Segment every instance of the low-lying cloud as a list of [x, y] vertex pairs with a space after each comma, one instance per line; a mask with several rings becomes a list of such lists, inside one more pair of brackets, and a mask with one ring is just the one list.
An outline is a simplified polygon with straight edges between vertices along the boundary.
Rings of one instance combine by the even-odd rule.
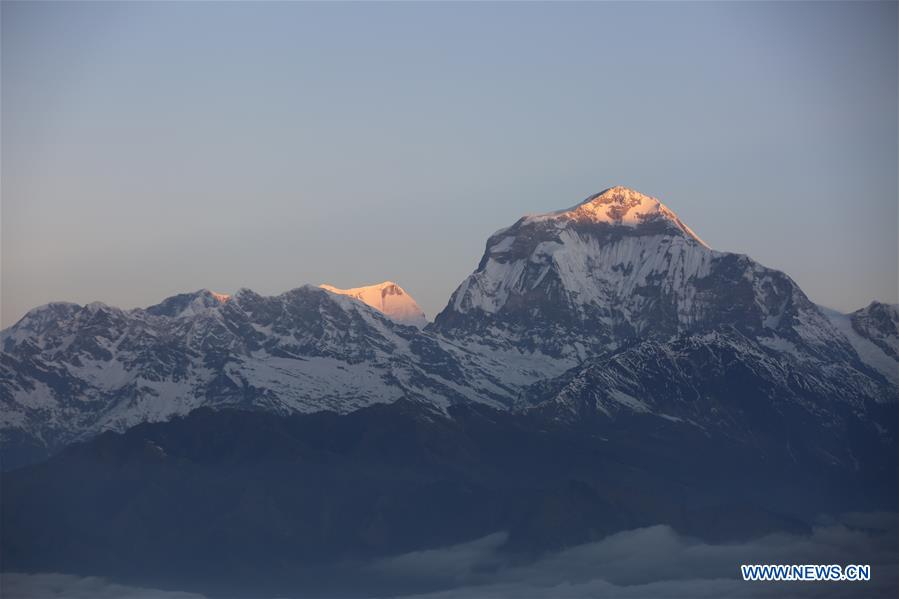
[[[467, 543], [391, 557], [361, 565], [347, 575], [370, 582], [370, 596], [397, 596], [433, 599], [480, 598], [625, 598], [784, 597], [895, 597], [899, 588], [899, 514], [853, 514], [818, 526], [809, 534], [773, 534], [743, 543], [711, 544], [680, 535], [669, 526], [660, 525], [617, 533], [598, 542], [572, 547], [523, 564], [502, 551], [506, 533], [498, 533]], [[3, 574], [2, 591], [4, 598], [100, 599], [125, 598], [202, 599], [202, 595], [124, 586], [96, 577], [87, 578], [57, 574]], [[815, 564], [871, 564], [872, 578], [869, 582], [754, 583], [741, 581], [739, 568], [742, 563]]]
[[[668, 526], [662, 525], [617, 533], [597, 542], [570, 548], [527, 564], [514, 564], [504, 560], [498, 551], [502, 541], [502, 535], [492, 535], [476, 542], [438, 550], [417, 552], [377, 562], [373, 567], [398, 579], [408, 576], [435, 575], [433, 582], [449, 583], [444, 590], [418, 595], [429, 598], [484, 597], [553, 597], [557, 598], [606, 597], [804, 597], [894, 597], [899, 587], [899, 531], [896, 514], [852, 514], [838, 521], [819, 525], [809, 535], [773, 534], [749, 542], [713, 545], [682, 536]], [[817, 564], [871, 564], [873, 579], [869, 582], [759, 583], [742, 581], [739, 566], [744, 563]]]

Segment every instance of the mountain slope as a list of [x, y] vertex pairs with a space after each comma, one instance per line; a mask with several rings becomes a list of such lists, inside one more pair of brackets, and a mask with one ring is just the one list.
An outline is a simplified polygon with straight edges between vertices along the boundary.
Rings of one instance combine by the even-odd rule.
[[341, 289], [325, 284], [320, 285], [321, 288], [337, 294], [350, 296], [363, 302], [398, 322], [419, 327], [423, 327], [427, 322], [426, 316], [416, 302], [402, 287], [390, 281], [386, 281], [380, 284], [348, 289]]

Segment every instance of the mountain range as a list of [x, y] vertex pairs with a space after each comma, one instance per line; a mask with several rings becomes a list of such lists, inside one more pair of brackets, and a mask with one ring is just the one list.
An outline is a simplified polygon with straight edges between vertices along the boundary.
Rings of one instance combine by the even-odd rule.
[[[710, 406], [683, 400], [666, 412], [649, 400], [643, 372], [653, 366], [663, 388], [684, 378], [677, 357], [686, 352], [727, 355], [762, 376], [770, 399], [798, 404], [825, 420], [831, 412], [820, 408], [824, 400], [862, 410], [866, 402], [891, 403], [899, 398], [899, 343], [897, 307], [875, 303], [848, 316], [817, 307], [788, 276], [741, 255], [713, 250], [659, 200], [622, 187], [613, 187], [566, 210], [525, 217], [492, 235], [477, 269], [453, 293], [445, 309], [427, 327], [420, 308], [404, 289], [391, 282], [354, 289], [305, 286], [268, 298], [243, 288], [231, 297], [204, 290], [175, 296], [143, 309], [124, 310], [102, 304], [54, 303], [34, 309], [2, 334], [0, 362], [0, 433], [5, 469], [43, 458], [72, 442], [87, 439], [105, 430], [121, 431], [142, 422], [163, 421], [201, 407], [258, 409], [283, 414], [329, 410], [344, 413], [375, 403], [409, 399], [444, 408], [455, 403], [478, 402], [503, 409], [552, 411], [561, 419], [586, 410], [583, 397], [574, 403], [571, 385], [586, 378], [595, 381], [592, 413], [613, 417], [622, 410], [680, 417], [685, 410], [707, 427]], [[694, 381], [712, 373], [702, 371], [687, 377]]]
[[895, 509], [899, 495], [899, 308], [878, 302], [847, 315], [815, 305], [789, 276], [742, 255], [713, 250], [659, 200], [616, 186], [563, 211], [524, 217], [489, 237], [482, 260], [430, 324], [413, 298], [395, 282], [350, 289], [306, 285], [269, 298], [244, 288], [230, 296], [205, 290], [173, 296], [151, 307], [125, 310], [101, 304], [55, 303], [33, 309], [0, 337], [0, 453], [4, 465], [0, 545], [6, 570], [87, 574], [227, 596], [281, 595], [301, 589], [315, 596], [353, 596], [376, 589], [389, 595], [426, 588], [400, 588], [358, 565], [364, 561], [460, 543], [503, 532], [502, 553], [515, 563], [635, 526], [668, 523], [683, 533], [719, 542], [780, 530], [808, 531], [822, 514]]

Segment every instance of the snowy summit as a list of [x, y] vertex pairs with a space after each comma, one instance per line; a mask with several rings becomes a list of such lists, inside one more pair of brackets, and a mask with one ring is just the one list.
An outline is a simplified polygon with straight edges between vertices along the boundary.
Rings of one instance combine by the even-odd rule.
[[386, 281], [379, 284], [347, 289], [340, 289], [324, 283], [319, 287], [330, 292], [355, 298], [383, 313], [396, 322], [422, 327], [427, 323], [426, 316], [417, 303], [403, 288], [391, 281]]
[[569, 209], [525, 217], [524, 222], [556, 221], [575, 220], [634, 227], [655, 222], [670, 222], [688, 236], [707, 247], [709, 246], [685, 224], [679, 218], [675, 213], [655, 198], [623, 186], [615, 186], [592, 196]]

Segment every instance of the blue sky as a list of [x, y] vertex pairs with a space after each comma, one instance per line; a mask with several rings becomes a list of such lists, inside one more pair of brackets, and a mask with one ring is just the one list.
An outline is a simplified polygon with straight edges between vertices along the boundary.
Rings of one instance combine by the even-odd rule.
[[230, 293], [241, 287], [274, 294], [306, 283], [356, 286], [391, 279], [406, 287], [432, 318], [458, 283], [476, 267], [488, 235], [524, 214], [562, 208], [618, 183], [659, 197], [715, 249], [745, 253], [792, 276], [815, 302], [846, 310], [897, 298], [897, 5], [893, 3], [365, 3], [2, 3], [2, 324], [6, 327], [35, 305], [55, 300], [102, 301], [125, 307], [148, 305], [174, 293], [204, 288]]

